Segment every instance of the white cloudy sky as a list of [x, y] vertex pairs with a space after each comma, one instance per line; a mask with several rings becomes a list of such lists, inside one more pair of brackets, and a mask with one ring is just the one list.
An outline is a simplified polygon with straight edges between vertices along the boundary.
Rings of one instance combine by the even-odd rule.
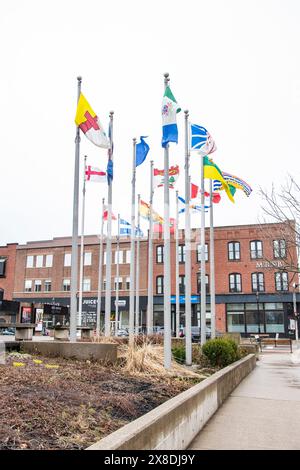
[[[243, 193], [237, 194], [235, 205], [224, 199], [215, 211], [216, 225], [256, 223], [260, 204], [257, 192], [259, 186], [271, 187], [272, 182], [282, 183], [288, 171], [299, 175], [300, 62], [299, 57], [300, 31], [300, 5], [298, 0], [199, 0], [149, 2], [138, 0], [83, 1], [31, 0], [12, 0], [0, 3], [1, 72], [0, 76], [1, 96], [0, 243], [44, 239], [71, 234], [74, 160], [75, 116], [78, 74], [83, 76], [82, 90], [102, 121], [107, 123], [110, 109], [115, 110], [115, 171], [113, 202], [115, 214], [119, 211], [124, 218], [130, 218], [132, 137], [147, 134], [151, 149], [147, 161], [137, 169], [137, 190], [147, 201], [149, 196], [149, 160], [153, 158], [156, 167], [163, 168], [163, 152], [161, 148], [161, 102], [163, 91], [163, 72], [170, 72], [172, 90], [182, 109], [189, 108], [191, 120], [208, 128], [219, 147], [213, 158], [223, 170], [240, 176], [252, 186], [254, 192], [248, 200]], [[100, 224], [100, 200], [107, 192], [106, 184], [88, 186], [86, 212], [86, 233], [98, 233]], [[107, 152], [94, 146], [82, 136], [81, 164], [86, 153], [92, 165], [106, 168]], [[183, 166], [184, 157], [183, 138], [184, 115], [180, 113], [178, 120], [180, 135], [179, 145], [171, 147], [169, 162]], [[199, 182], [199, 159], [192, 154], [192, 181]], [[161, 189], [155, 196], [155, 209], [161, 212], [163, 197]], [[180, 190], [184, 187], [183, 172], [177, 185]], [[174, 211], [175, 194], [171, 193]]]

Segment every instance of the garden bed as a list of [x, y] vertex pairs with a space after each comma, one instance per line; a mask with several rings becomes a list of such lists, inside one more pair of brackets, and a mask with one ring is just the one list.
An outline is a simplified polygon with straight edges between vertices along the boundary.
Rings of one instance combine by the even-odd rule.
[[131, 373], [123, 367], [106, 366], [100, 363], [57, 358], [48, 358], [16, 353], [7, 354], [6, 363], [0, 365], [0, 449], [83, 449], [119, 428], [144, 414], [203, 379], [200, 375], [174, 376], [166, 374]]

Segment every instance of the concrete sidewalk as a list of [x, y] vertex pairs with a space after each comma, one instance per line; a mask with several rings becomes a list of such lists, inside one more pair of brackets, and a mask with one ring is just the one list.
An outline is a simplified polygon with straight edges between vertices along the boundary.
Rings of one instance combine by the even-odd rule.
[[[293, 364], [291, 354], [287, 352], [269, 352], [262, 353], [253, 372], [241, 382], [190, 445], [188, 449], [211, 450], [221, 450], [238, 449], [242, 450], [283, 449], [300, 449], [300, 362]], [[296, 353], [299, 359], [299, 349]]]

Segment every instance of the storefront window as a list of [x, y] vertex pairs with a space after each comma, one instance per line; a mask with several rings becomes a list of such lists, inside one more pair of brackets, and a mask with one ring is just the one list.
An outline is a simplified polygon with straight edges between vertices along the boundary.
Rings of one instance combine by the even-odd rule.
[[284, 315], [283, 311], [267, 311], [265, 312], [266, 332], [269, 333], [284, 333]]
[[238, 311], [234, 312], [228, 313], [227, 318], [227, 326], [228, 332], [239, 332], [244, 333], [245, 331], [245, 317], [244, 312], [239, 312]]

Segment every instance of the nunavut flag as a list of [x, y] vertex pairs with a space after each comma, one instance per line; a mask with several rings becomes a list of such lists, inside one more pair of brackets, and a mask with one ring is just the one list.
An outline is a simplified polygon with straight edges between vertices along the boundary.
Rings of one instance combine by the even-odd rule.
[[76, 125], [79, 127], [89, 140], [99, 147], [106, 148], [106, 149], [110, 148], [110, 142], [97, 116], [82, 93], [80, 95], [78, 102], [75, 120]]

